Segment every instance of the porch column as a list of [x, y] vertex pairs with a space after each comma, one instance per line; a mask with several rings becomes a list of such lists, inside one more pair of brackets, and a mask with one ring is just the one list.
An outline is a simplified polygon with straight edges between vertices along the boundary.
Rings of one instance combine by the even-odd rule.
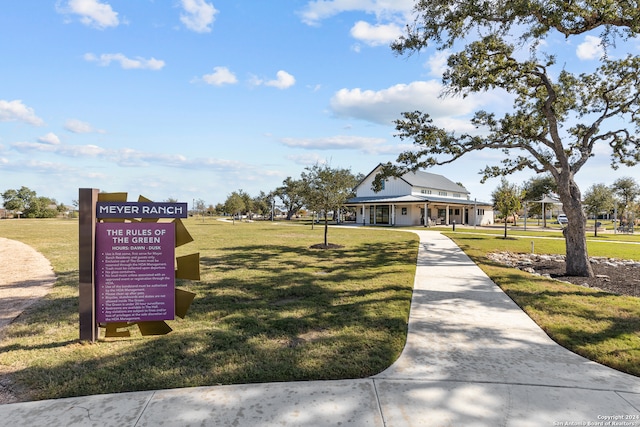
[[474, 216], [473, 214], [474, 222], [474, 229], [478, 224], [478, 214], [477, 203], [477, 199], [474, 199]]
[[361, 224], [366, 225], [365, 209], [365, 205], [363, 204], [361, 208], [361, 212], [363, 223]]
[[450, 218], [449, 213], [450, 209], [450, 205], [446, 205], [445, 214], [445, 224], [448, 225], [450, 224]]
[[394, 226], [395, 224], [395, 204], [392, 204], [391, 206], [391, 210], [390, 214], [391, 216], [390, 221], [390, 225]]
[[424, 227], [428, 227], [429, 226], [428, 207], [428, 203], [425, 203], [424, 206], [424, 215], [423, 219], [424, 223]]

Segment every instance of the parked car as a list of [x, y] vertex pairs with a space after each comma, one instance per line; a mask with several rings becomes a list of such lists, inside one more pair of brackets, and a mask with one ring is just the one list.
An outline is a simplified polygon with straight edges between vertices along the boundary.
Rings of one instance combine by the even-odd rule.
[[562, 225], [568, 224], [568, 220], [565, 214], [559, 214], [557, 217], [557, 222]]

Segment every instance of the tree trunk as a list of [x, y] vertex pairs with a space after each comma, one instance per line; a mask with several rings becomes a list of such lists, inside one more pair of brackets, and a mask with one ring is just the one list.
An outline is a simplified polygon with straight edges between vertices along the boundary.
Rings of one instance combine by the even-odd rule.
[[589, 259], [588, 255], [586, 239], [586, 217], [582, 209], [580, 190], [573, 180], [570, 178], [568, 184], [564, 186], [559, 185], [558, 189], [564, 212], [567, 216], [568, 222], [565, 232], [566, 256], [566, 274], [572, 276], [593, 277], [594, 275]]
[[326, 248], [328, 245], [328, 217], [326, 212], [325, 211], [324, 218], [325, 225], [324, 230], [324, 244]]
[[508, 238], [507, 237], [507, 217], [505, 217], [504, 224], [504, 239]]

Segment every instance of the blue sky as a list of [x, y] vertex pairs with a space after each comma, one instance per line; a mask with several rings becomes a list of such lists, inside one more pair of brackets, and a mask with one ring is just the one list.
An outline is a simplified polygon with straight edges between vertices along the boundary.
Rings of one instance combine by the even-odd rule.
[[[428, 50], [409, 57], [396, 57], [388, 46], [409, 20], [413, 0], [280, 0], [258, 1], [206, 0], [23, 0], [4, 4], [0, 16], [0, 150], [0, 192], [25, 186], [65, 204], [77, 198], [78, 188], [94, 187], [106, 191], [127, 191], [132, 201], [140, 194], [159, 202], [171, 197], [186, 202], [201, 198], [207, 205], [223, 202], [232, 191], [241, 189], [253, 196], [277, 188], [287, 176], [298, 178], [305, 167], [321, 162], [367, 174], [380, 162], [391, 161], [410, 146], [394, 137], [394, 121], [402, 111], [425, 110], [448, 129], [469, 130], [468, 116], [476, 108], [509, 109], [509, 100], [495, 93], [441, 100], [442, 55]], [[500, 160], [500, 153], [481, 152], [458, 162], [430, 170], [464, 184], [474, 199], [488, 201], [499, 180], [494, 178], [481, 186], [479, 170]], [[602, 53], [596, 33], [569, 40], [553, 39], [546, 46], [563, 58], [562, 65], [577, 70], [594, 66]], [[593, 183], [611, 184], [618, 176], [630, 176], [640, 182], [638, 167], [610, 171], [607, 151], [602, 147], [576, 178], [584, 192]], [[640, 43], [634, 40], [618, 46], [618, 50], [638, 54]], [[533, 174], [521, 173], [507, 179], [520, 184]]]

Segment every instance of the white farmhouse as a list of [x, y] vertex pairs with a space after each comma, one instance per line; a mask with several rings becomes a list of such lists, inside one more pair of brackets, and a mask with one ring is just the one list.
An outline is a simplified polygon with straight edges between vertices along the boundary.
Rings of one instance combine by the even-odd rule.
[[452, 224], [489, 225], [494, 223], [492, 203], [470, 200], [470, 194], [466, 189], [441, 175], [420, 171], [408, 173], [399, 178], [388, 178], [383, 184], [383, 189], [377, 193], [372, 190], [372, 184], [381, 167], [380, 164], [366, 176], [356, 187], [356, 197], [349, 199], [345, 206], [356, 208], [357, 223], [365, 225], [394, 225], [403, 226]]

